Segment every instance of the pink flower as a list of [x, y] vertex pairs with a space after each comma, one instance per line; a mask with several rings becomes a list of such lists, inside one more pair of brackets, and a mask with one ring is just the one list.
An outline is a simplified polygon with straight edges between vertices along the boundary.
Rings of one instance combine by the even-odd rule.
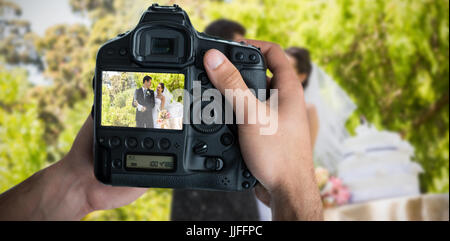
[[347, 187], [346, 187], [342, 185], [342, 181], [339, 179], [331, 176], [330, 181], [332, 183], [332, 187], [330, 195], [333, 197], [337, 205], [342, 205], [348, 203], [349, 199], [350, 199], [351, 195]]
[[338, 187], [342, 186], [342, 181], [339, 179], [335, 177], [330, 177], [330, 181], [333, 185], [334, 187]]
[[343, 185], [341, 180], [338, 178], [334, 177], [330, 177], [328, 181], [324, 186], [321, 191], [321, 195], [324, 205], [324, 206], [329, 207], [346, 204], [348, 203], [351, 197], [351, 194], [347, 187]]

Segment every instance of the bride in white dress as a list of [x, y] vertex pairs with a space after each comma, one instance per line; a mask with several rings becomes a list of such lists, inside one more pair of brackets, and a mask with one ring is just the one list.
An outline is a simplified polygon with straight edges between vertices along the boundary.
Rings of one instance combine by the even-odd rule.
[[[155, 106], [152, 113], [153, 116], [154, 128], [167, 129], [182, 130], [183, 105], [180, 103], [173, 100], [173, 97], [169, 90], [166, 89], [164, 83], [159, 83], [156, 90], [155, 101]], [[166, 118], [163, 117], [165, 114]]]
[[336, 172], [338, 163], [343, 159], [343, 153], [342, 142], [350, 136], [345, 127], [346, 121], [357, 107], [347, 94], [337, 83], [318, 66], [311, 62], [308, 50], [296, 47], [290, 47], [286, 52], [291, 63], [296, 70], [299, 78], [302, 82], [304, 89], [304, 94], [312, 137], [314, 153], [314, 161], [319, 165], [324, 167], [332, 173]]

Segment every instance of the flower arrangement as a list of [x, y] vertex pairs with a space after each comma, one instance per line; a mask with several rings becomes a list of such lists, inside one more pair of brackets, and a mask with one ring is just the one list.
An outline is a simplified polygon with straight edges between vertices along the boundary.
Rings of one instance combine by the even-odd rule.
[[320, 191], [321, 196], [324, 207], [332, 207], [347, 204], [350, 200], [351, 196], [350, 192], [347, 187], [343, 185], [340, 179], [330, 175], [328, 171], [321, 167], [315, 169], [316, 180], [318, 184]]
[[170, 113], [166, 110], [164, 109], [160, 111], [158, 115], [158, 119], [157, 121], [161, 128], [163, 128], [163, 129], [168, 127], [168, 125], [167, 120], [170, 119]]
[[161, 110], [159, 113], [158, 120], [166, 120], [170, 118], [170, 113], [165, 109]]

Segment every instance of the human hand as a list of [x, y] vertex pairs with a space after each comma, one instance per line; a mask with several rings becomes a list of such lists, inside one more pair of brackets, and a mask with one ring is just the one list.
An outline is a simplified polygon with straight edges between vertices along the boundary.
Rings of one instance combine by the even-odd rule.
[[110, 209], [125, 205], [133, 201], [146, 192], [144, 188], [115, 187], [102, 184], [95, 178], [93, 168], [93, 121], [90, 115], [82, 127], [77, 136], [70, 151], [63, 159], [52, 165], [38, 172], [23, 182], [0, 195], [0, 220], [78, 220], [82, 218], [87, 214], [95, 210]]
[[[315, 179], [309, 130], [302, 86], [281, 47], [275, 44], [261, 41], [247, 40], [250, 44], [260, 47], [269, 69], [273, 74], [273, 78], [268, 80], [270, 87], [278, 90], [278, 110], [271, 109], [269, 101], [261, 102], [254, 97], [257, 104], [267, 109], [267, 113], [275, 111], [278, 118], [278, 128], [274, 135], [260, 135], [260, 130], [265, 126], [258, 119], [256, 124], [245, 123], [238, 126], [239, 141], [243, 157], [249, 169], [259, 182], [255, 189], [257, 197], [272, 208], [274, 219], [323, 220], [322, 207], [319, 192]], [[209, 50], [204, 56], [204, 65], [210, 80], [221, 93], [225, 94], [225, 89], [240, 90], [249, 90], [239, 72], [227, 58], [219, 50]], [[244, 111], [245, 116], [257, 113], [258, 108], [254, 106], [245, 106]], [[230, 103], [234, 103], [234, 109], [236, 104], [234, 99], [226, 99]]]
[[113, 209], [130, 203], [146, 192], [147, 188], [114, 187], [115, 186], [106, 185], [98, 181], [94, 176], [93, 163], [93, 121], [91, 116], [89, 116], [79, 132], [74, 142], [70, 151], [64, 159], [60, 161], [63, 172], [68, 175], [72, 175], [77, 179], [80, 184], [85, 201], [86, 208], [86, 212], [90, 212], [96, 210]]

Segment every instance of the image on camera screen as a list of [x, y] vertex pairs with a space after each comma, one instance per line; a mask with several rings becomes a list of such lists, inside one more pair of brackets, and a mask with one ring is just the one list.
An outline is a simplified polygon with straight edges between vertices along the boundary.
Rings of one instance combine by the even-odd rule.
[[184, 74], [172, 73], [154, 73], [132, 72], [102, 71], [102, 95], [101, 126], [125, 127], [182, 130], [183, 112], [183, 94], [185, 77]]

